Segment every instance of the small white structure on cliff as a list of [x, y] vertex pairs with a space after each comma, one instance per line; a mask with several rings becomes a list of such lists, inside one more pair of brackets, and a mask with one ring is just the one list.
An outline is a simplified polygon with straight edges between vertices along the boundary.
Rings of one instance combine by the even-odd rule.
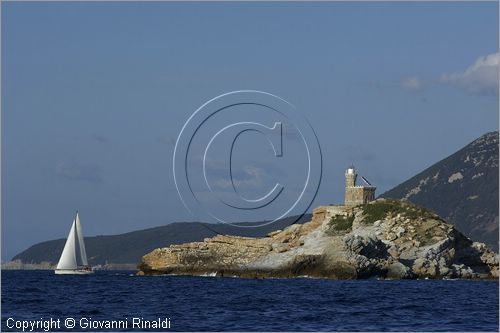
[[345, 187], [345, 206], [355, 206], [361, 204], [365, 204], [371, 201], [375, 200], [375, 193], [376, 187], [372, 186], [365, 177], [360, 176], [367, 186], [356, 185], [357, 174], [355, 170], [354, 166], [351, 165], [346, 171], [345, 176], [346, 180]]

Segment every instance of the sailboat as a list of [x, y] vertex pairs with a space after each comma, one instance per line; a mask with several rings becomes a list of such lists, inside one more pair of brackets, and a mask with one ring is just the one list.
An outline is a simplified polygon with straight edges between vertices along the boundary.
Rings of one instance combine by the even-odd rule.
[[75, 219], [73, 221], [70, 231], [63, 250], [55, 271], [55, 274], [90, 274], [94, 273], [88, 264], [82, 229], [78, 212], [77, 210]]

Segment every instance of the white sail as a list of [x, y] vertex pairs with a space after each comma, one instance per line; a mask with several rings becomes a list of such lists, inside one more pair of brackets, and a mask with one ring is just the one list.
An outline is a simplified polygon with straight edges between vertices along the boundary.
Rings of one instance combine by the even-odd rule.
[[84, 240], [82, 228], [79, 217], [78, 213], [77, 211], [76, 218], [76, 228], [77, 238], [79, 245], [80, 253], [80, 257], [81, 261], [84, 266], [88, 266], [88, 264]]
[[75, 246], [75, 222], [74, 220], [71, 228], [58, 264], [56, 269], [61, 269], [65, 270], [72, 269], [77, 269], [77, 264]]

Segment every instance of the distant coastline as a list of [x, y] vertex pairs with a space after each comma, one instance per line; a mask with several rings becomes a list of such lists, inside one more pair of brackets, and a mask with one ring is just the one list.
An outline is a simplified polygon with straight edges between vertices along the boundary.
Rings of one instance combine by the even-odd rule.
[[[33, 263], [24, 263], [20, 260], [12, 260], [14, 261], [9, 261], [1, 264], [1, 269], [4, 270], [54, 270], [57, 266], [49, 262]], [[137, 263], [124, 263], [122, 264], [112, 264], [98, 265], [93, 267], [94, 270], [137, 270]]]

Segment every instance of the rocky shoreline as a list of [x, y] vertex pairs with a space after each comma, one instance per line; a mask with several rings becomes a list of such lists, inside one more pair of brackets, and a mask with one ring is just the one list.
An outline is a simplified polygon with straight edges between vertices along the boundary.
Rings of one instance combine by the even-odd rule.
[[297, 224], [271, 233], [267, 237], [255, 238], [220, 235], [197, 242], [175, 245], [165, 248], [158, 248], [145, 255], [138, 266], [140, 275], [152, 275], [167, 274], [229, 276], [249, 278], [284, 278], [305, 276], [338, 279], [362, 279], [366, 278], [403, 279], [429, 278], [434, 279], [498, 279], [498, 255], [482, 243], [473, 242], [458, 231], [451, 225], [432, 212], [404, 201], [379, 199], [368, 204], [354, 207], [338, 206], [322, 206], [314, 209], [312, 221], [301, 225]]

